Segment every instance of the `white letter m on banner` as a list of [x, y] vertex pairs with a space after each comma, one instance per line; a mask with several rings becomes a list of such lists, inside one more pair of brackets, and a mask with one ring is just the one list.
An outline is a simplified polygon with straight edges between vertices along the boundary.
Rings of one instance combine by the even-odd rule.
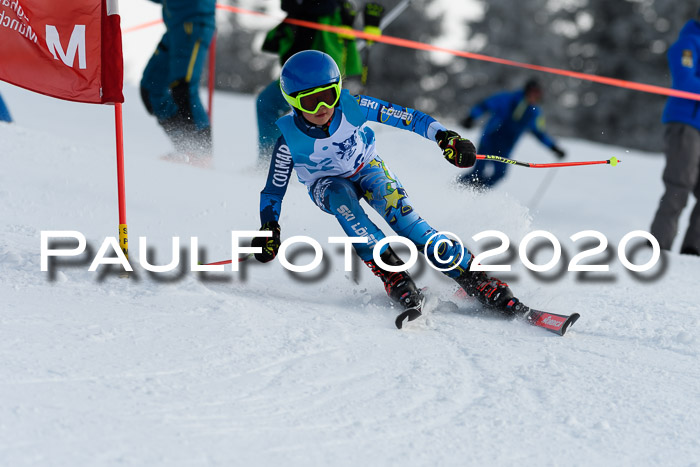
[[51, 25], [46, 25], [46, 41], [48, 49], [53, 55], [54, 59], [58, 60], [59, 56], [63, 63], [70, 67], [74, 67], [75, 56], [77, 51], [78, 57], [78, 64], [80, 69], [86, 69], [86, 60], [85, 25], [75, 25], [66, 51], [63, 50], [58, 32], [55, 26]]

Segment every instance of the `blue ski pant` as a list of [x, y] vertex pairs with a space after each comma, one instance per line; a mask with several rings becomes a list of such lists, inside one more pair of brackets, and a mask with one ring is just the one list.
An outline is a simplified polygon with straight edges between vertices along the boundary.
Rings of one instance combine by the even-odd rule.
[[12, 119], [8, 109], [5, 104], [2, 98], [2, 96], [0, 96], [0, 121], [11, 122], [12, 122]]
[[[348, 178], [334, 177], [326, 177], [318, 180], [309, 188], [309, 193], [315, 203], [324, 211], [335, 216], [346, 234], [351, 237], [368, 237], [368, 244], [354, 244], [354, 248], [364, 262], [373, 259], [372, 252], [375, 244], [387, 236], [369, 218], [360, 203], [361, 198], [384, 218], [397, 235], [407, 238], [418, 247], [419, 251], [427, 253], [428, 260], [450, 277], [455, 278], [468, 269], [472, 254], [459, 243], [453, 240], [449, 243], [441, 242], [449, 237], [439, 233], [424, 220], [413, 208], [405, 190], [400, 182], [379, 157], [375, 158], [361, 167], [354, 175]], [[443, 271], [452, 266], [457, 266], [449, 271]]]
[[199, 85], [203, 69], [214, 32], [214, 26], [203, 22], [185, 22], [168, 28], [157, 48], [144, 70], [141, 82], [142, 95], [149, 111], [162, 123], [178, 115], [183, 115], [194, 124], [197, 131], [210, 127], [209, 118], [199, 96]]

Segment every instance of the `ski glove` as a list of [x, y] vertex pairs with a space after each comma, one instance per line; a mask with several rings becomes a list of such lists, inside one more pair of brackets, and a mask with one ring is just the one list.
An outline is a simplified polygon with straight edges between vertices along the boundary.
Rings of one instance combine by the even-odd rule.
[[365, 27], [369, 26], [379, 28], [384, 12], [384, 7], [377, 3], [371, 2], [365, 4], [363, 14], [363, 18]]
[[341, 17], [342, 25], [352, 27], [354, 23], [357, 13], [357, 9], [354, 3], [350, 0], [346, 0], [342, 2], [341, 9]]
[[281, 231], [280, 226], [277, 221], [269, 221], [262, 225], [260, 229], [262, 231], [272, 231], [272, 237], [254, 237], [250, 245], [253, 247], [261, 247], [263, 252], [254, 254], [255, 258], [262, 263], [266, 263], [274, 259], [276, 256], [280, 246], [280, 235]]
[[351, 0], [346, 0], [341, 3], [340, 15], [341, 13], [341, 28], [348, 30], [348, 34], [342, 33], [338, 34], [338, 38], [341, 42], [344, 40], [353, 40], [356, 38], [352, 32], [353, 28], [353, 24], [355, 20], [357, 14], [357, 10], [355, 5]]
[[[380, 23], [384, 14], [384, 7], [377, 3], [371, 2], [365, 4], [363, 14], [364, 28], [364, 32], [370, 34], [381, 35]], [[369, 45], [374, 41], [367, 41]]]
[[559, 159], [563, 159], [564, 158], [566, 154], [564, 150], [563, 150], [557, 146], [553, 146], [551, 149]]
[[467, 168], [473, 166], [476, 161], [476, 149], [472, 142], [465, 138], [463, 138], [456, 132], [450, 130], [446, 131], [440, 130], [436, 134], [436, 139], [439, 146], [443, 151], [444, 158], [452, 164], [460, 168]]

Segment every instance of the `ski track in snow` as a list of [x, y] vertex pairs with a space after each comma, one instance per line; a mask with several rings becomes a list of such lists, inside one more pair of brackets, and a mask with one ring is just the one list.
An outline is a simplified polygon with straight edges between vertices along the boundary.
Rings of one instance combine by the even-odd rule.
[[[117, 235], [117, 208], [111, 108], [56, 101], [5, 85], [0, 88], [18, 123], [0, 126], [0, 218], [0, 454], [1, 465], [642, 465], [697, 465], [700, 461], [700, 381], [697, 282], [700, 260], [671, 253], [665, 257], [667, 271], [655, 280], [639, 281], [619, 264], [615, 251], [622, 236], [632, 230], [646, 230], [661, 192], [662, 158], [572, 139], [563, 142], [573, 160], [621, 158], [621, 166], [559, 169], [537, 210], [526, 207], [546, 173], [513, 166], [504, 184], [489, 194], [477, 194], [451, 185], [457, 171], [443, 160], [435, 144], [399, 130], [375, 126], [380, 154], [404, 183], [417, 210], [435, 227], [457, 233], [470, 245], [469, 236], [490, 228], [506, 233], [515, 247], [528, 232], [541, 229], [555, 233], [570, 257], [577, 252], [568, 236], [588, 228], [602, 231], [611, 242], [610, 272], [583, 282], [572, 272], [546, 281], [525, 270], [515, 255], [509, 281], [517, 296], [531, 306], [555, 312], [581, 312], [581, 318], [563, 338], [536, 328], [476, 312], [465, 302], [457, 313], [437, 309], [400, 332], [393, 327], [396, 309], [365, 302], [382, 294], [381, 284], [358, 261], [360, 284], [348, 280], [339, 254], [324, 243], [328, 236], [342, 234], [334, 219], [315, 208], [299, 183], [291, 184], [281, 218], [283, 236], [308, 235], [322, 241], [329, 268], [318, 280], [301, 280], [284, 271], [277, 261], [268, 265], [247, 261], [240, 272], [152, 276], [138, 265], [138, 236], [147, 236], [157, 264], [169, 262], [171, 236], [180, 236], [185, 250], [196, 235], [209, 260], [230, 259], [230, 231], [258, 229], [258, 196], [266, 174], [255, 169], [254, 100], [250, 96], [218, 95], [215, 104], [215, 170], [206, 170], [159, 161], [170, 146], [154, 121], [145, 114], [135, 89], [127, 88], [125, 111], [127, 210], [134, 275], [128, 281], [101, 270], [87, 272], [92, 258], [60, 263], [53, 275], [40, 271], [39, 236], [42, 230], [77, 230], [85, 234], [94, 253], [105, 237]], [[419, 265], [418, 282], [447, 300], [455, 286], [430, 269]], [[550, 155], [528, 136], [513, 155], [517, 159], [548, 163]]]

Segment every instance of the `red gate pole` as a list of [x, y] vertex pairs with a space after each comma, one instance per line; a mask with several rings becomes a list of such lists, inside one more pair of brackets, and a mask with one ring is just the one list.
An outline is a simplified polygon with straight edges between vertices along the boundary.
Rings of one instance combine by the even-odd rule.
[[117, 175], [118, 195], [119, 217], [119, 242], [120, 248], [128, 260], [128, 232], [126, 220], [125, 182], [124, 171], [123, 125], [122, 103], [115, 103], [115, 122], [116, 138], [117, 160]]

